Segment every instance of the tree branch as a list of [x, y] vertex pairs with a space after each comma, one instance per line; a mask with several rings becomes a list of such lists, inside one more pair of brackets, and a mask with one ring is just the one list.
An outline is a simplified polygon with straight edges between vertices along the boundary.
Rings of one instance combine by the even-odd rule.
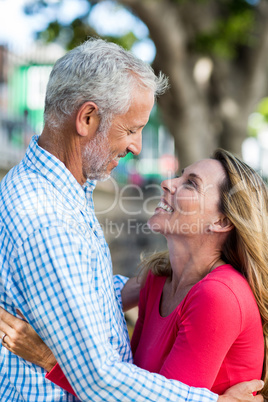
[[180, 14], [181, 9], [178, 3], [169, 2], [167, 7], [167, 0], [120, 0], [121, 3], [129, 7], [147, 26], [150, 32], [150, 35], [156, 46], [157, 52], [153, 65], [155, 71], [163, 71], [170, 79], [170, 92], [160, 99], [161, 104], [168, 103], [169, 107], [165, 107], [166, 119], [170, 113], [178, 117], [182, 115], [185, 119], [190, 118], [189, 112], [196, 103], [204, 106], [204, 99], [200, 100], [201, 94], [197, 85], [193, 78], [193, 65], [187, 49], [188, 41], [187, 32]]

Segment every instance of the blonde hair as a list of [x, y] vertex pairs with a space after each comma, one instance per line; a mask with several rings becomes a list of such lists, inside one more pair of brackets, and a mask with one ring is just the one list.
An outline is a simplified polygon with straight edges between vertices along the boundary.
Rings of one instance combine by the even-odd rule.
[[[231, 222], [234, 227], [222, 248], [222, 259], [231, 265], [244, 275], [248, 282], [251, 288], [256, 300], [262, 320], [265, 345], [265, 355], [262, 379], [266, 382], [261, 393], [267, 398], [268, 394], [268, 370], [267, 353], [266, 349], [268, 345], [268, 255], [267, 251], [268, 241], [268, 193], [267, 186], [257, 172], [229, 152], [221, 149], [217, 149], [211, 158], [219, 161], [225, 170], [226, 176], [220, 186], [220, 192], [219, 211], [223, 213]], [[155, 275], [170, 276], [172, 272], [169, 257], [168, 251], [154, 254], [150, 257], [141, 261], [145, 271], [151, 270]]]
[[[267, 186], [259, 175], [254, 170], [227, 151], [218, 149], [214, 154], [212, 158], [219, 161], [222, 165], [226, 173], [226, 180], [221, 184], [220, 211], [233, 223], [234, 228], [223, 247], [222, 254], [222, 258], [228, 262], [245, 276], [251, 288], [256, 300], [262, 320], [264, 337], [266, 348], [268, 344], [268, 256], [267, 252], [268, 240], [268, 195]], [[268, 397], [267, 351], [265, 350], [264, 368], [262, 378], [265, 382], [262, 392], [265, 397]]]

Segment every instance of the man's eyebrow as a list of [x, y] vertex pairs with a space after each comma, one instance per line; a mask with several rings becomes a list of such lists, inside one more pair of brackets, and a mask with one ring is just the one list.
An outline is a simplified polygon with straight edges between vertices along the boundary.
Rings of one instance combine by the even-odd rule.
[[[188, 177], [189, 175], [189, 177], [193, 177], [201, 181], [202, 182], [203, 182], [202, 178], [198, 175], [195, 173], [189, 173]], [[185, 171], [185, 169], [182, 169], [182, 175]]]
[[137, 130], [141, 128], [144, 128], [146, 124], [142, 124], [144, 125], [134, 126], [130, 127], [130, 129], [135, 130]]

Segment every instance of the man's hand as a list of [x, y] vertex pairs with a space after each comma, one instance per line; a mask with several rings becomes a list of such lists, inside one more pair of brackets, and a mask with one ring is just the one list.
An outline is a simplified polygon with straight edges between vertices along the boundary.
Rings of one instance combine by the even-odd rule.
[[51, 350], [46, 345], [30, 325], [18, 311], [18, 313], [23, 318], [21, 319], [17, 318], [10, 314], [2, 308], [0, 306], [0, 337], [2, 340], [2, 345], [11, 352], [20, 357], [32, 363], [42, 367], [47, 371], [50, 371], [56, 363], [56, 360]]
[[219, 402], [263, 402], [263, 398], [261, 394], [254, 396], [253, 393], [254, 393], [261, 390], [262, 389], [264, 384], [263, 381], [259, 380], [253, 380], [251, 381], [243, 382], [235, 385], [227, 390], [223, 395], [219, 396], [218, 401]]

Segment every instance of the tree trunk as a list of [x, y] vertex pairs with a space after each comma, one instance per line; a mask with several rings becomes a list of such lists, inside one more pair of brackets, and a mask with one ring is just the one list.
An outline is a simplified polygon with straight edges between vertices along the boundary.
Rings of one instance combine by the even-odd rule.
[[[179, 113], [176, 110], [176, 106], [170, 94], [165, 94], [159, 101], [163, 114], [163, 118], [167, 126], [174, 137], [175, 141], [175, 146], [180, 164], [180, 168], [184, 168], [195, 161], [210, 156], [216, 145], [214, 133], [210, 121], [210, 117], [208, 111], [204, 109], [204, 104], [201, 102], [189, 102], [185, 105], [184, 110]], [[167, 98], [171, 98], [169, 103]]]
[[[174, 138], [181, 165], [184, 166], [198, 159], [209, 156], [216, 147], [220, 146], [240, 155], [242, 142], [247, 135], [247, 117], [254, 109], [259, 101], [266, 93], [268, 78], [267, 74], [268, 56], [268, 0], [261, 0], [254, 2], [243, 0], [208, 0], [204, 1], [178, 0], [118, 0], [119, 3], [127, 7], [146, 24], [157, 51], [153, 66], [156, 72], [162, 71], [170, 78], [170, 91], [159, 99], [163, 119]], [[84, 35], [88, 32], [88, 22], [86, 14], [72, 25], [73, 37], [69, 45], [74, 45], [73, 39], [80, 42], [85, 39]], [[201, 80], [196, 76], [197, 67], [203, 59], [209, 61], [211, 68], [205, 80]], [[33, 9], [38, 3], [41, 8], [51, 2], [47, 0], [32, 0]], [[104, 0], [87, 0], [92, 6]], [[60, 38], [59, 32], [55, 32], [55, 38]], [[56, 28], [62, 26], [57, 21]], [[81, 29], [77, 30], [77, 23]]]
[[181, 167], [185, 166], [199, 159], [209, 156], [215, 148], [220, 147], [227, 149], [239, 155], [241, 154], [241, 146], [247, 135], [247, 124], [248, 116], [265, 93], [267, 78], [268, 46], [268, 0], [261, 0], [252, 10], [252, 15], [255, 20], [252, 30], [252, 37], [255, 41], [254, 46], [245, 45], [237, 49], [236, 57], [228, 59], [211, 59], [214, 67], [211, 73], [211, 79], [203, 86], [197, 83], [194, 77], [194, 67], [196, 63], [203, 55], [197, 53], [189, 44], [194, 35], [198, 34], [198, 30], [213, 26], [221, 13], [220, 2], [210, 1], [199, 3], [169, 1], [163, 0], [120, 0], [121, 3], [131, 8], [134, 13], [146, 24], [157, 49], [157, 53], [153, 66], [156, 72], [162, 71], [170, 78], [170, 91], [159, 99], [164, 122], [175, 139], [175, 143]]

